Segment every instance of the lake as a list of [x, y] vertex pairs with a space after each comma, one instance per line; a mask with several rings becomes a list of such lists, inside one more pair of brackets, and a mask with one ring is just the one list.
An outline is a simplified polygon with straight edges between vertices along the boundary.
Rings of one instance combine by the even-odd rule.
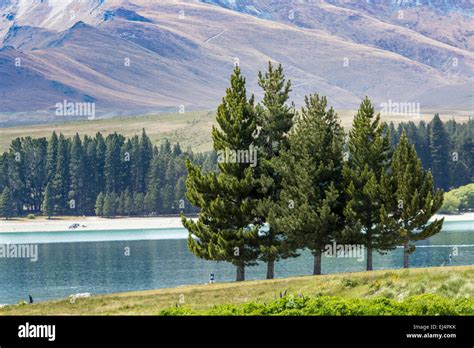
[[[180, 228], [175, 229], [108, 231], [83, 231], [19, 233], [0, 233], [0, 244], [38, 244], [38, 259], [35, 263], [28, 259], [0, 258], [0, 304], [11, 304], [27, 298], [30, 293], [36, 302], [67, 297], [71, 294], [88, 292], [92, 294], [99, 294], [182, 286], [188, 284], [202, 284], [208, 282], [210, 273], [214, 274], [217, 282], [230, 281], [235, 280], [235, 268], [227, 263], [201, 260], [187, 250], [187, 230]], [[453, 265], [474, 265], [474, 221], [449, 221], [444, 223], [442, 232], [424, 241], [419, 242], [416, 251], [410, 256], [410, 267], [419, 267]], [[276, 263], [275, 276], [280, 277], [311, 274], [313, 266], [313, 256], [308, 252], [302, 252], [298, 258], [286, 260]], [[359, 261], [355, 258], [331, 258], [324, 256], [322, 263], [323, 273], [351, 272], [365, 270], [365, 260]], [[402, 249], [398, 248], [383, 255], [376, 253], [374, 257], [374, 269], [402, 268]], [[246, 268], [246, 279], [264, 279], [266, 274], [266, 264]]]

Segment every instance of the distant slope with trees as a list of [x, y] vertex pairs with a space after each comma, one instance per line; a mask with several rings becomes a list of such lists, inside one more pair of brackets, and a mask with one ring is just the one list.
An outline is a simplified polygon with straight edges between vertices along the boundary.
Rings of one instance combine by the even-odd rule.
[[78, 133], [72, 138], [67, 138], [62, 134], [57, 135], [54, 131], [49, 141], [44, 138], [34, 139], [30, 137], [18, 138], [13, 141], [9, 151], [0, 155], [0, 189], [3, 194], [0, 215], [9, 217], [18, 215], [43, 213], [49, 216], [58, 215], [95, 215], [110, 217], [117, 215], [142, 215], [175, 214], [181, 212], [197, 212], [185, 198], [185, 159], [190, 158], [209, 170], [214, 170], [216, 157], [213, 153], [194, 154], [189, 150], [182, 150], [179, 144], [172, 144], [166, 140], [160, 147], [153, 146], [144, 129], [141, 135], [128, 138], [116, 133], [110, 134], [105, 138], [98, 132], [95, 137], [85, 136], [81, 139]]
[[406, 123], [404, 122], [395, 127], [393, 123], [390, 123], [391, 144], [394, 148], [398, 142], [404, 130], [410, 143], [414, 144], [416, 151], [422, 162], [423, 168], [431, 170], [435, 181], [435, 186], [446, 191], [474, 182], [474, 119], [470, 118], [466, 123], [459, 123], [454, 120], [450, 120], [444, 123], [440, 119], [437, 113], [429, 123], [421, 121], [417, 124], [411, 121]]

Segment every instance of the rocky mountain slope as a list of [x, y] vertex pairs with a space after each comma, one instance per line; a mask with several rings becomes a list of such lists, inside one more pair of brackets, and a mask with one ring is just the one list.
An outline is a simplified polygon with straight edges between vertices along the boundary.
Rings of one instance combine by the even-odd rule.
[[[0, 124], [4, 126], [20, 122], [58, 121], [54, 106], [64, 100], [76, 102], [94, 102], [98, 117], [140, 113], [214, 108], [219, 104], [234, 64], [238, 62], [247, 78], [249, 89], [260, 97], [255, 75], [271, 60], [282, 63], [293, 83], [293, 97], [298, 103], [304, 94], [317, 92], [328, 96], [330, 103], [339, 108], [356, 108], [361, 98], [368, 94], [376, 103], [391, 101], [420, 103], [421, 110], [434, 108], [472, 110], [474, 94], [473, 6], [471, 1], [418, 0], [422, 4], [415, 6], [395, 6], [393, 1], [317, 0], [221, 0], [189, 1], [167, 0], [0, 0]], [[429, 21], [431, 15], [440, 18], [440, 22]], [[397, 20], [400, 10], [405, 21]]]

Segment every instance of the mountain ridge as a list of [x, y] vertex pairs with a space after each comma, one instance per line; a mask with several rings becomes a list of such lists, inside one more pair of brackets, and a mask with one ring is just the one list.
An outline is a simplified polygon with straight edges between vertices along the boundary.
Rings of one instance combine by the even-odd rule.
[[[72, 1], [57, 5], [57, 1], [49, 0], [51, 11], [38, 0], [3, 0], [0, 4], [0, 47], [10, 46], [14, 51], [0, 51], [0, 97], [0, 123], [3, 114], [28, 111], [31, 118], [53, 118], [54, 104], [65, 99], [77, 102], [94, 99], [98, 116], [107, 116], [165, 111], [212, 109], [219, 103], [233, 65], [238, 61], [247, 79], [250, 92], [260, 94], [256, 79], [258, 70], [264, 69], [269, 60], [281, 62], [293, 84], [293, 99], [299, 103], [305, 94], [317, 92], [328, 96], [329, 102], [336, 107], [353, 109], [366, 94], [377, 104], [391, 100], [420, 103], [422, 108], [439, 107], [473, 110], [474, 52], [441, 42], [410, 29], [385, 22], [380, 14], [381, 19], [369, 17], [364, 8], [355, 22], [364, 21], [368, 28], [347, 21], [348, 16], [354, 15], [353, 1], [333, 0], [329, 3], [316, 1], [301, 16], [295, 0], [281, 0], [270, 8], [276, 12], [291, 5], [300, 21], [314, 27], [304, 28], [280, 18], [262, 18], [214, 3], [165, 0], [152, 4], [144, 0], [110, 2], [90, 0], [79, 3]], [[245, 0], [240, 3], [251, 3], [256, 11], [270, 3], [266, 0]], [[15, 8], [23, 15], [9, 21], [4, 14]], [[37, 79], [28, 89], [25, 76]], [[73, 22], [67, 18], [70, 11], [77, 11]], [[21, 67], [13, 65], [17, 57], [24, 61]], [[12, 96], [20, 91], [25, 96], [23, 100]], [[313, 18], [320, 18], [317, 27]], [[65, 19], [59, 16], [60, 8]]]

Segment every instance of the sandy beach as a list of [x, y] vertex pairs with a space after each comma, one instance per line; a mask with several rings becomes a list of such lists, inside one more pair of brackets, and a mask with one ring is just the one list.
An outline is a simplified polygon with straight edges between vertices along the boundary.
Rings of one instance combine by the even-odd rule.
[[[123, 217], [110, 219], [95, 217], [64, 217], [49, 220], [43, 217], [39, 217], [33, 220], [28, 220], [24, 219], [20, 220], [0, 220], [0, 233], [25, 232], [43, 232], [76, 231], [118, 230], [144, 229], [183, 228], [180, 217]], [[432, 219], [444, 217], [446, 221], [474, 221], [474, 212], [457, 215], [435, 215]], [[81, 226], [74, 230], [69, 230], [69, 226], [76, 223]]]
[[465, 213], [457, 215], [450, 215], [438, 214], [434, 215], [432, 219], [431, 220], [442, 218], [444, 217], [444, 221], [474, 221], [474, 212], [467, 212], [469, 213]]
[[[120, 230], [139, 229], [152, 229], [179, 228], [183, 228], [180, 217], [128, 217], [107, 219], [98, 217], [70, 217], [50, 220], [41, 217], [34, 220], [0, 220], [0, 233], [23, 232], [47, 232], [74, 231]], [[69, 230], [69, 225], [76, 223], [80, 225], [77, 229]]]

